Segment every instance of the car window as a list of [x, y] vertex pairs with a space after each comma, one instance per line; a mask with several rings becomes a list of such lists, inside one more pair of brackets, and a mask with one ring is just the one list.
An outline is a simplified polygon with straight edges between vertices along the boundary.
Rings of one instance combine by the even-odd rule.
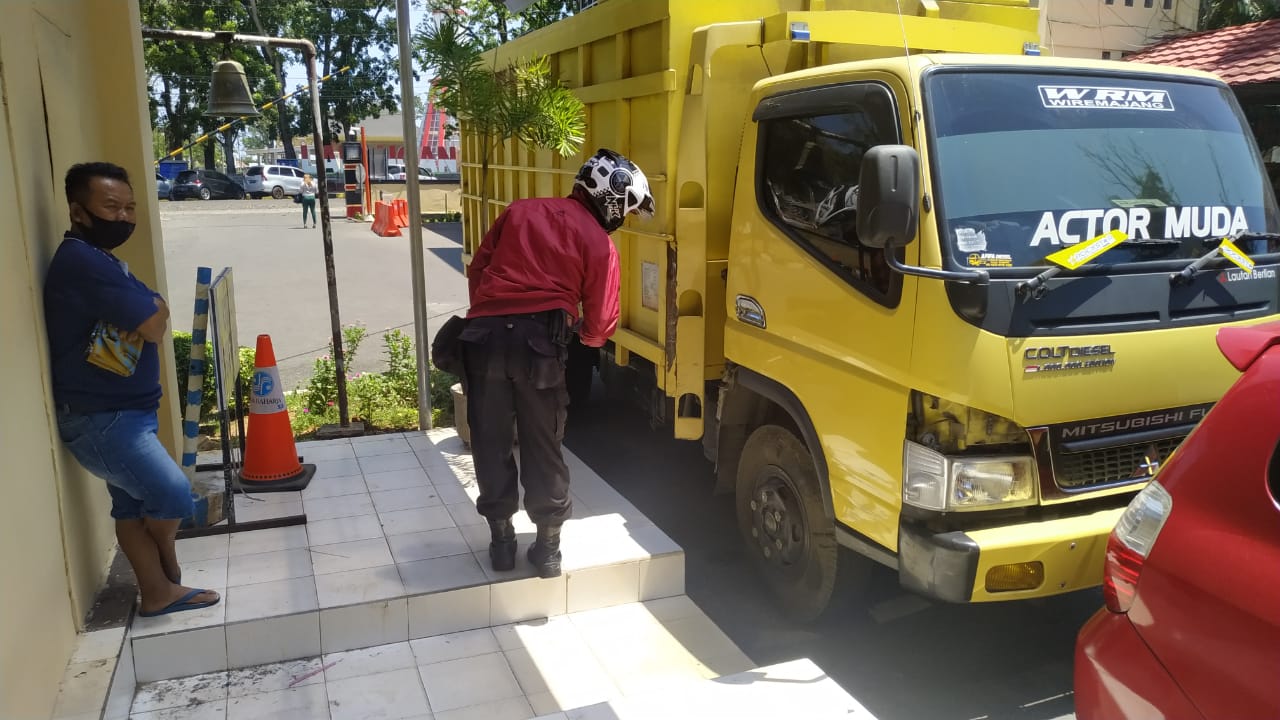
[[198, 172], [193, 170], [189, 170], [187, 171], [183, 171], [179, 173], [176, 179], [177, 183], [190, 183], [199, 178]]
[[[899, 134], [895, 103], [889, 90], [876, 82], [856, 86], [861, 92], [842, 102], [839, 107], [812, 109], [793, 99], [797, 110], [761, 122], [761, 203], [768, 218], [798, 244], [871, 298], [889, 307], [897, 306], [901, 277], [889, 270], [882, 250], [863, 245], [857, 239], [856, 224], [858, 175], [863, 154], [873, 146], [898, 142]], [[774, 102], [784, 106], [786, 98]]]
[[246, 172], [246, 176], [261, 176], [263, 173], [263, 167], [250, 167]]

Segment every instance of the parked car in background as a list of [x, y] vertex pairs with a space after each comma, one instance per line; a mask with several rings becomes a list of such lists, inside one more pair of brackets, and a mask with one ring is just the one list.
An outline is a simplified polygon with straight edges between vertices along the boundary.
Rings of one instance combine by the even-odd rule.
[[220, 172], [201, 168], [181, 171], [173, 182], [169, 195], [170, 200], [181, 200], [189, 198], [198, 198], [203, 200], [216, 199], [243, 199], [246, 191], [229, 176]]
[[1132, 718], [1280, 718], [1280, 321], [1251, 327], [1230, 327], [1219, 330], [1217, 343], [1229, 362], [1243, 374], [1132, 501], [1108, 541], [1103, 589], [1106, 605], [1082, 628], [1077, 641], [1075, 664], [1075, 710], [1080, 720]]
[[169, 179], [157, 172], [156, 174], [157, 190], [158, 199], [169, 199], [172, 185]]
[[[387, 162], [386, 179], [392, 181], [407, 181], [406, 165], [396, 162]], [[419, 164], [418, 171], [419, 179], [424, 180], [433, 179], [434, 176], [423, 166]]]
[[254, 198], [260, 198], [269, 195], [277, 199], [300, 194], [304, 173], [301, 169], [288, 166], [273, 165], [252, 166], [245, 171], [245, 191]]

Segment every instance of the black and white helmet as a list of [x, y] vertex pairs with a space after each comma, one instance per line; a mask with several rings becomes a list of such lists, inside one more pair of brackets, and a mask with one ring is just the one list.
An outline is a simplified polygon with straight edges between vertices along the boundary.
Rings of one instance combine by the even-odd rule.
[[582, 166], [575, 179], [575, 188], [581, 188], [594, 206], [598, 217], [606, 230], [612, 232], [622, 225], [626, 215], [635, 212], [646, 218], [653, 216], [654, 202], [646, 177], [639, 167], [619, 153], [602, 148]]

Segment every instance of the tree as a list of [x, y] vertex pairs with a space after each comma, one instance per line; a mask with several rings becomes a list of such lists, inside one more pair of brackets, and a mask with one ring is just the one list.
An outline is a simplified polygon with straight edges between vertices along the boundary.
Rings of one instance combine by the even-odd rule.
[[[164, 130], [166, 153], [181, 148], [198, 132], [210, 132], [223, 124], [226, 120], [205, 118], [211, 72], [215, 63], [225, 57], [243, 64], [256, 102], [260, 104], [269, 99], [262, 96], [274, 92], [270, 82], [264, 83], [262, 78], [269, 75], [269, 68], [260, 57], [244, 46], [219, 47], [214, 45], [175, 41], [147, 41], [143, 57], [151, 80], [152, 92], [150, 100], [152, 116]], [[220, 0], [147, 0], [142, 7], [143, 24], [150, 27], [204, 30], [237, 30], [248, 18], [241, 3], [227, 3]], [[215, 165], [212, 151], [205, 148], [205, 166], [211, 168]]]
[[1200, 26], [1202, 30], [1219, 29], [1225, 27], [1245, 24], [1280, 17], [1280, 0], [1203, 0], [1201, 8]]
[[528, 147], [551, 149], [563, 156], [576, 155], [584, 139], [585, 107], [577, 97], [552, 76], [550, 62], [544, 57], [518, 60], [502, 71], [484, 66], [481, 57], [484, 41], [467, 32], [454, 16], [446, 16], [438, 22], [426, 26], [418, 38], [418, 49], [425, 60], [436, 70], [437, 78], [433, 85], [436, 104], [450, 115], [467, 124], [468, 131], [480, 137], [481, 187], [481, 223], [484, 228], [489, 226], [489, 167], [493, 152], [501, 141], [514, 140]]
[[[325, 82], [320, 91], [325, 137], [345, 138], [349, 129], [365, 118], [399, 110], [397, 64], [392, 58], [396, 53], [395, 0], [315, 0], [311, 2], [297, 2], [287, 24], [288, 36], [309, 38], [316, 46], [320, 76], [330, 75], [345, 66], [351, 69]], [[296, 129], [302, 134], [309, 134], [312, 126], [310, 102], [300, 102]]]
[[[466, 19], [469, 30], [479, 43], [482, 50], [490, 49], [520, 35], [545, 26], [569, 16], [578, 3], [565, 0], [539, 0], [518, 14], [511, 14], [499, 0], [427, 0], [426, 9], [433, 15]], [[434, 21], [428, 18], [418, 32], [424, 32]]]

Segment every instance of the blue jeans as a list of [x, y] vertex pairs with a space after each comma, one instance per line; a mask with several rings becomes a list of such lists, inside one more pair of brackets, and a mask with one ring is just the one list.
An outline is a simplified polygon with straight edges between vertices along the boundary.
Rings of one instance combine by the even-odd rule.
[[106, 481], [113, 504], [111, 514], [117, 520], [149, 518], [168, 520], [192, 517], [194, 510], [191, 487], [185, 475], [157, 438], [158, 423], [156, 411], [150, 410], [126, 410], [85, 414], [59, 412], [57, 419], [60, 437], [85, 469]]

